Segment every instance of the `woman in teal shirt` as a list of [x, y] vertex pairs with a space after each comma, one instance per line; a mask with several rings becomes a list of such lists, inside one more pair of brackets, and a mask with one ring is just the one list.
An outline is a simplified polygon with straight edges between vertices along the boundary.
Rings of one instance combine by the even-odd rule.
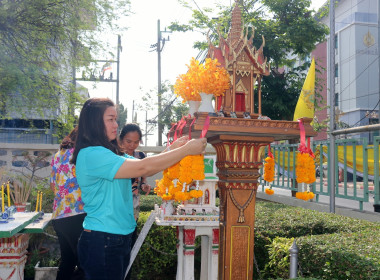
[[191, 140], [183, 145], [174, 143], [170, 151], [140, 160], [129, 157], [124, 157], [117, 143], [117, 112], [114, 104], [109, 98], [91, 98], [84, 103], [79, 119], [78, 132], [75, 149], [71, 160], [76, 166], [76, 175], [78, 183], [82, 191], [82, 199], [84, 203], [84, 210], [87, 214], [83, 224], [83, 229], [78, 245], [78, 254], [81, 265], [86, 275], [86, 280], [98, 279], [123, 280], [129, 261], [131, 246], [131, 237], [136, 225], [133, 213], [131, 182], [130, 178], [150, 176], [163, 170], [178, 162], [185, 156], [203, 153], [207, 143], [205, 138]]

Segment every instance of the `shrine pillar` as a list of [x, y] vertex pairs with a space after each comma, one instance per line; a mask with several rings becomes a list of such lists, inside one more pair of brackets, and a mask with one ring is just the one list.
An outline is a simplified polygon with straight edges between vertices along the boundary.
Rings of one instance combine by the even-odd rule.
[[245, 136], [234, 134], [220, 134], [208, 138], [208, 143], [212, 144], [216, 151], [217, 155], [216, 165], [218, 170], [219, 183], [218, 181], [220, 203], [219, 234], [219, 248], [220, 252], [219, 256], [218, 279], [231, 279], [235, 280], [252, 279], [254, 268], [254, 236], [255, 214], [255, 205], [256, 193], [258, 185], [259, 171], [262, 165], [260, 154], [260, 148], [269, 144], [274, 141], [274, 137], [265, 137]]
[[0, 238], [0, 279], [15, 280], [24, 280], [24, 270], [27, 259], [27, 249], [29, 241], [29, 234], [16, 234], [12, 236], [5, 238]]

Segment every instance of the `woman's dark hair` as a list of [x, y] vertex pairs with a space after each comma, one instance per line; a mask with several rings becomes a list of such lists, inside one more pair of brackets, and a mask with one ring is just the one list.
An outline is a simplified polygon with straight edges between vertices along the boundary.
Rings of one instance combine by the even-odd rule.
[[78, 130], [78, 126], [76, 126], [62, 141], [60, 145], [60, 149], [70, 149], [74, 147], [75, 145]]
[[78, 133], [76, 141], [75, 147], [71, 161], [71, 163], [76, 164], [77, 157], [80, 150], [92, 146], [102, 146], [110, 150], [116, 154], [121, 155], [121, 152], [116, 139], [109, 141], [107, 137], [103, 118], [105, 110], [109, 107], [116, 105], [108, 98], [89, 98], [84, 104], [81, 111], [79, 118], [78, 129]]
[[137, 132], [139, 135], [139, 139], [141, 142], [142, 138], [142, 133], [140, 128], [137, 124], [133, 123], [129, 123], [125, 125], [124, 126], [120, 133], [119, 138], [121, 142], [122, 140], [125, 136], [127, 134], [130, 132]]

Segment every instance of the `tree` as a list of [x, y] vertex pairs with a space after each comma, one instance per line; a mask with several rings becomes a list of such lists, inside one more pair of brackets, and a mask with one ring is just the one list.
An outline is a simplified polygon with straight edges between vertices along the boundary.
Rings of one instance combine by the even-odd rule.
[[[273, 119], [291, 120], [306, 75], [305, 71], [311, 63], [305, 59], [302, 66], [292, 69], [296, 56], [306, 58], [315, 47], [315, 43], [323, 41], [328, 33], [327, 27], [317, 21], [309, 7], [311, 2], [307, 0], [246, 0], [238, 1], [241, 8], [243, 21], [248, 28], [248, 39], [254, 31], [253, 44], [258, 48], [262, 43], [262, 35], [265, 39], [264, 56], [268, 58], [272, 68], [270, 75], [263, 78], [262, 85], [262, 93], [263, 97], [262, 108], [263, 113]], [[218, 45], [219, 36], [217, 30], [225, 39], [229, 30], [231, 18], [231, 6], [217, 5], [214, 9], [208, 8], [193, 10], [193, 18], [188, 24], [182, 24], [175, 22], [170, 25], [170, 30], [183, 32], [197, 30], [204, 34], [208, 34], [214, 45]], [[208, 46], [207, 42], [194, 42], [194, 47], [204, 51]], [[281, 74], [277, 69], [287, 66], [293, 70]]]
[[120, 129], [125, 125], [127, 121], [128, 109], [123, 106], [125, 105], [122, 104], [120, 104], [117, 106], [118, 118], [117, 122]]
[[[188, 113], [188, 107], [179, 100], [174, 93], [173, 86], [166, 80], [162, 85], [161, 97], [162, 111], [159, 117], [158, 115], [148, 120], [148, 124], [149, 124], [147, 133], [151, 132], [157, 125], [159, 120], [163, 125], [164, 130], [163, 133], [165, 134], [169, 131], [173, 124], [179, 121], [182, 117]], [[152, 103], [152, 100], [154, 100], [153, 96], [155, 96], [157, 91], [153, 91], [149, 92], [146, 92], [142, 98], [143, 103], [138, 106], [139, 110], [150, 111], [157, 111], [157, 103]]]
[[0, 115], [1, 119], [12, 117], [23, 118], [26, 114], [40, 116], [44, 119], [52, 119], [57, 118], [62, 123], [73, 123], [73, 114], [75, 107], [82, 99], [76, 92], [72, 77], [74, 68], [80, 66], [88, 66], [93, 57], [105, 50], [96, 34], [105, 30], [112, 29], [114, 33], [123, 28], [117, 24], [119, 17], [129, 14], [129, 0], [113, 0], [109, 1], [95, 0], [70, 0], [66, 1], [56, 0], [1, 0], [0, 5]]

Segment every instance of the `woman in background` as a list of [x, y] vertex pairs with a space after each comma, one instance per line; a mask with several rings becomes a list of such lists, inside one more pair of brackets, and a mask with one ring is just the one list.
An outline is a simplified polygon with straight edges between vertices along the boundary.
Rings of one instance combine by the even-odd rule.
[[79, 185], [81, 186], [84, 209], [87, 214], [84, 221], [84, 228], [78, 244], [78, 254], [81, 265], [85, 272], [87, 280], [97, 279], [124, 280], [126, 270], [129, 263], [132, 234], [135, 230], [136, 224], [133, 213], [131, 178], [151, 176], [169, 167], [188, 155], [194, 155], [203, 153], [207, 143], [205, 138], [191, 140], [179, 148], [173, 149], [163, 154], [156, 155], [139, 160], [123, 154], [117, 142], [117, 112], [114, 104], [109, 98], [91, 98], [84, 103], [79, 117], [78, 134], [72, 160], [76, 167], [76, 173]]
[[[135, 150], [139, 147], [142, 139], [142, 133], [140, 128], [137, 124], [129, 123], [124, 126], [120, 133], [119, 140], [120, 138], [120, 144], [123, 152], [128, 155], [138, 159], [142, 159], [146, 157], [146, 155], [144, 152]], [[137, 223], [139, 215], [140, 197], [139, 191], [142, 190], [147, 194], [151, 191], [151, 186], [147, 182], [147, 177], [139, 177], [137, 178], [131, 178], [133, 197], [134, 216]]]
[[74, 128], [69, 135], [65, 137], [60, 145], [60, 149], [53, 157], [51, 164], [52, 170], [50, 180], [50, 185], [55, 194], [53, 208], [52, 219], [52, 223], [57, 235], [60, 246], [61, 258], [56, 280], [80, 279], [84, 279], [84, 273], [79, 264], [77, 253], [77, 245], [79, 237], [83, 229], [83, 223], [85, 215], [83, 208], [83, 203], [81, 197], [81, 191], [78, 185], [75, 175], [75, 166], [69, 162], [73, 152], [78, 128]]

